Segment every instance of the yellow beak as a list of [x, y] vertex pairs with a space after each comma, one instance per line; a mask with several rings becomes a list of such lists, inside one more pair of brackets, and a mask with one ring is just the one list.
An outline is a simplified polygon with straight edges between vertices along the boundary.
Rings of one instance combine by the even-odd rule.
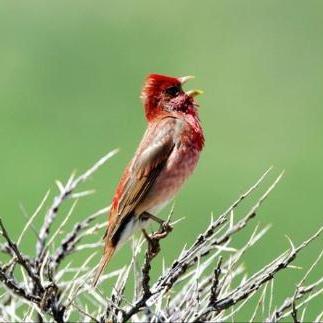
[[[195, 97], [204, 93], [202, 90], [194, 89], [196, 90], [192, 90], [185, 92], [187, 96]], [[190, 80], [194, 79], [195, 77], [191, 75], [188, 76], [180, 77], [178, 79], [181, 83], [182, 84], [183, 84], [189, 81]]]
[[186, 95], [193, 97], [195, 97], [204, 93], [202, 90], [194, 89], [196, 90], [191, 90], [186, 92], [185, 91]]

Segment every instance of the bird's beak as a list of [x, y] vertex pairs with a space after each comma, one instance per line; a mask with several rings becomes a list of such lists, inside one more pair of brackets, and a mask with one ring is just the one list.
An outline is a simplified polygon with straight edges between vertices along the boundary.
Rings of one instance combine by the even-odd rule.
[[195, 78], [194, 76], [190, 75], [189, 76], [179, 77], [178, 79], [181, 83], [182, 84], [186, 83], [186, 82]]
[[202, 90], [194, 89], [196, 90], [191, 90], [184, 93], [187, 95], [193, 97], [195, 97], [204, 93]]
[[[195, 97], [204, 93], [202, 90], [194, 89], [196, 90], [191, 90], [184, 93], [187, 95], [193, 97]], [[186, 83], [186, 82], [195, 78], [195, 77], [191, 75], [189, 76], [179, 77], [178, 79], [181, 83], [182, 84]]]

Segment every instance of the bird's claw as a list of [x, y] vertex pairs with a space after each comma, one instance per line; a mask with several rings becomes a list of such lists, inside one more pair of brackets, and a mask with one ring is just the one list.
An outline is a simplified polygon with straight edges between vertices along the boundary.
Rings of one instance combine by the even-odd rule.
[[159, 241], [167, 236], [169, 232], [171, 232], [173, 228], [172, 227], [168, 221], [164, 221], [160, 226], [159, 230], [149, 235], [144, 229], [142, 230], [148, 244], [148, 251], [151, 256], [154, 257], [160, 252], [160, 243]]
[[166, 234], [166, 235], [173, 230], [173, 228], [168, 221], [166, 221], [162, 223], [160, 227], [160, 230], [161, 232]]

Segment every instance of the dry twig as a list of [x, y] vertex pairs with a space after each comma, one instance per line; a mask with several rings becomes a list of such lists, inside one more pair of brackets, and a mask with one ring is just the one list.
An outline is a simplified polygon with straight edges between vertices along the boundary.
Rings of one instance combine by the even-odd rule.
[[[21, 252], [20, 243], [25, 233], [33, 227], [33, 219], [42, 212], [49, 193], [47, 193], [25, 226], [16, 243], [12, 240], [0, 218], [0, 226], [5, 242], [0, 245], [0, 250], [5, 253], [10, 260], [5, 264], [0, 263], [0, 317], [8, 321], [47, 321], [66, 322], [71, 320], [100, 322], [107, 321], [119, 322], [134, 321], [158, 322], [163, 321], [183, 321], [194, 322], [204, 320], [219, 322], [235, 319], [248, 300], [253, 297], [260, 288], [265, 285], [256, 306], [250, 314], [252, 320], [261, 313], [261, 320], [265, 320], [265, 312], [269, 321], [276, 322], [290, 315], [295, 322], [305, 320], [305, 310], [300, 316], [298, 311], [323, 293], [323, 277], [308, 285], [304, 285], [312, 270], [319, 262], [323, 254], [322, 252], [300, 281], [291, 297], [286, 298], [282, 304], [273, 310], [273, 282], [279, 271], [286, 270], [302, 250], [322, 233], [322, 228], [296, 248], [292, 243], [290, 248], [251, 276], [246, 275], [242, 262], [243, 255], [264, 236], [269, 228], [256, 226], [246, 243], [240, 247], [232, 246], [232, 241], [239, 232], [251, 225], [261, 206], [281, 178], [281, 174], [240, 220], [236, 220], [235, 211], [247, 197], [251, 197], [263, 182], [270, 169], [249, 189], [236, 200], [223, 214], [212, 220], [206, 230], [198, 236], [192, 246], [183, 249], [168, 269], [164, 266], [156, 280], [152, 282], [151, 272], [154, 259], [160, 251], [160, 240], [167, 236], [176, 222], [169, 224], [169, 220], [154, 233], [146, 237], [148, 244], [140, 274], [137, 257], [142, 248], [142, 241], [136, 244], [131, 262], [123, 268], [104, 274], [98, 283], [99, 288], [93, 289], [87, 284], [94, 270], [92, 261], [96, 255], [93, 250], [102, 249], [102, 243], [95, 233], [106, 225], [105, 221], [97, 223], [99, 216], [108, 212], [108, 208], [103, 208], [75, 224], [71, 231], [61, 237], [61, 231], [73, 209], [73, 205], [68, 215], [54, 232], [53, 224], [63, 202], [76, 198], [81, 200], [93, 191], [75, 192], [78, 185], [86, 180], [103, 164], [117, 152], [113, 151], [102, 158], [87, 171], [77, 178], [72, 175], [65, 185], [57, 181], [59, 193], [45, 214], [40, 231], [36, 233], [36, 256], [26, 255]], [[129, 287], [130, 274], [133, 269], [136, 280], [131, 303], [127, 300], [126, 291]], [[109, 297], [99, 289], [107, 282], [107, 286], [114, 286]], [[267, 287], [270, 280], [270, 296], [268, 300]], [[320, 320], [323, 314], [318, 312], [316, 321]], [[79, 264], [74, 259], [79, 259], [83, 262]], [[111, 282], [116, 279], [115, 285]]]

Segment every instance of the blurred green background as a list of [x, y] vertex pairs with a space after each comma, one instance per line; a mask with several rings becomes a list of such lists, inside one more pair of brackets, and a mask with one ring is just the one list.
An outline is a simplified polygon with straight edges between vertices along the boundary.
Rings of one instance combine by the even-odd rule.
[[[88, 186], [97, 190], [96, 194], [79, 203], [70, 224], [110, 202], [116, 184], [125, 165], [132, 155], [145, 129], [145, 123], [139, 95], [145, 75], [152, 72], [179, 76], [191, 74], [197, 76], [186, 88], [202, 88], [206, 93], [199, 98], [201, 120], [205, 131], [206, 145], [196, 172], [176, 199], [175, 218], [187, 217], [164, 243], [163, 253], [169, 264], [185, 243], [190, 243], [209, 221], [211, 212], [220, 213], [268, 167], [274, 165], [273, 177], [285, 168], [287, 174], [263, 207], [255, 221], [274, 225], [262, 242], [245, 256], [247, 271], [251, 273], [288, 247], [287, 234], [297, 243], [309, 236], [322, 224], [323, 140], [322, 124], [323, 120], [323, 1], [315, 1], [230, 1], [93, 1], [1, 1], [0, 6], [0, 159], [1, 198], [0, 212], [10, 230], [17, 236], [25, 221], [21, 207], [30, 215], [50, 187], [55, 194], [54, 179], [66, 179], [74, 169], [83, 170], [108, 151], [120, 146], [121, 152], [92, 177]], [[301, 272], [290, 270], [280, 275], [276, 286], [277, 302], [289, 294]], [[314, 260], [322, 245], [322, 238], [296, 263], [304, 267]], [[124, 264], [129, 247], [125, 247], [114, 262], [115, 267]], [[26, 240], [26, 250], [34, 244], [34, 239]], [[317, 274], [322, 274], [323, 267], [321, 263]], [[241, 242], [248, 236], [241, 233]], [[319, 310], [319, 300], [314, 306]]]

